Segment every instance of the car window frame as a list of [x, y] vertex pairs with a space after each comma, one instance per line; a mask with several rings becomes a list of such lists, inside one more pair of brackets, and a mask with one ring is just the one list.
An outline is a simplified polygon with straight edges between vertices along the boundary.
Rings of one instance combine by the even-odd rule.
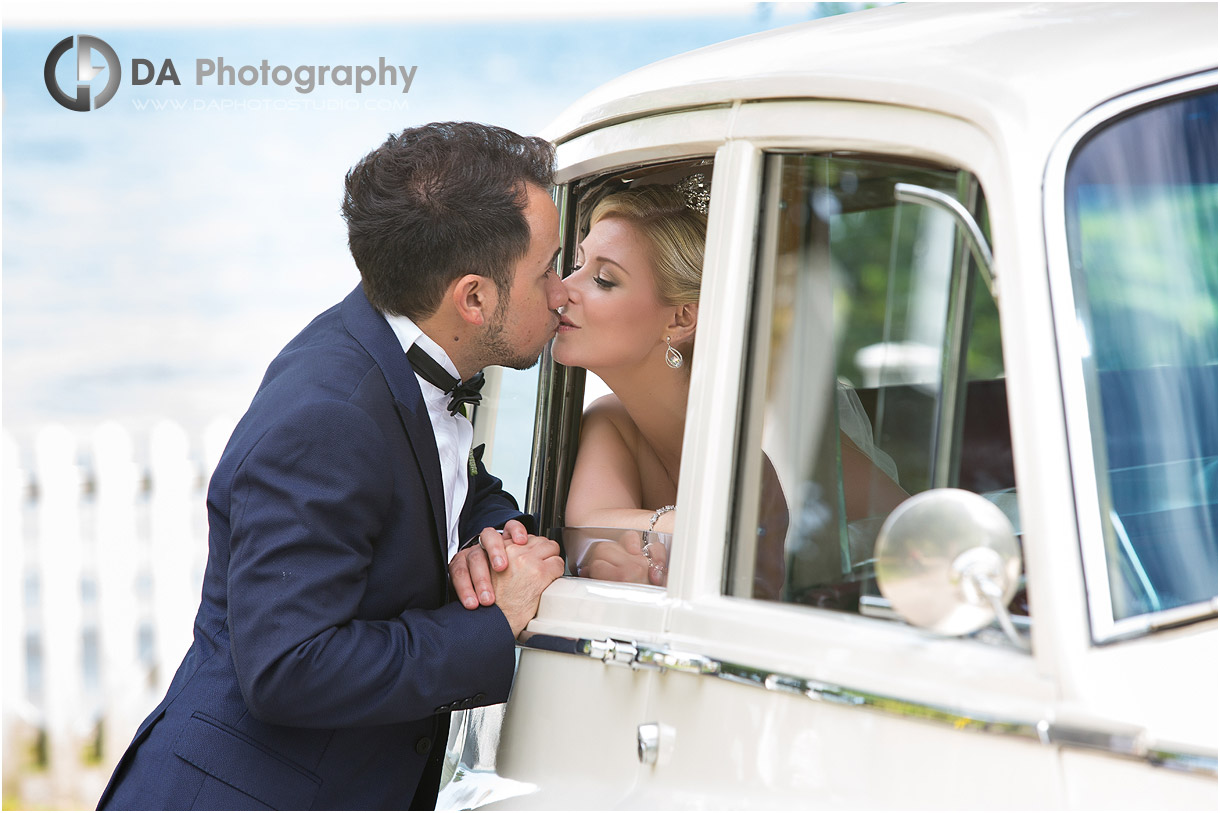
[[[723, 595], [722, 586], [736, 472], [744, 354], [753, 294], [756, 241], [764, 153], [853, 151], [914, 158], [971, 172], [986, 190], [1002, 190], [1005, 173], [994, 142], [980, 126], [936, 113], [870, 103], [817, 100], [738, 102], [732, 108], [669, 113], [592, 132], [560, 145], [560, 183], [639, 164], [715, 154], [700, 318], [705, 329], [693, 368], [682, 469], [700, 473], [679, 483], [678, 504], [699, 505], [699, 512], [677, 512], [669, 579], [665, 588], [563, 577], [549, 588], [526, 635], [554, 636], [588, 645], [584, 654], [596, 657], [607, 637], [690, 649], [690, 654], [859, 687], [863, 663], [880, 675], [896, 647], [915, 653], [930, 693], [913, 699], [955, 707], [965, 659], [973, 662], [972, 675], [1003, 675], [1002, 707], [1044, 708], [1050, 702], [1057, 646], [1035, 646], [1034, 655], [966, 640], [947, 638], [888, 621]], [[808, 662], [814, 641], [835, 648], [852, 640], [852, 665]], [[1011, 210], [1000, 191], [991, 200], [993, 230], [1000, 221], [995, 209]], [[716, 126], [700, 130], [692, 125], [711, 121]], [[1058, 625], [1042, 625], [1050, 636]]]

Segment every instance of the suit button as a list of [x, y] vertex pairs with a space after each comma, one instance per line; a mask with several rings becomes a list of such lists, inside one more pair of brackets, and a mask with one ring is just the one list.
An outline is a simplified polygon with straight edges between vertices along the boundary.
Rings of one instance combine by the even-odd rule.
[[475, 695], [473, 699], [474, 703], [481, 703], [485, 698], [485, 694], [480, 692]]
[[426, 755], [431, 751], [432, 741], [427, 737], [421, 737], [415, 745], [415, 752], [420, 756]]

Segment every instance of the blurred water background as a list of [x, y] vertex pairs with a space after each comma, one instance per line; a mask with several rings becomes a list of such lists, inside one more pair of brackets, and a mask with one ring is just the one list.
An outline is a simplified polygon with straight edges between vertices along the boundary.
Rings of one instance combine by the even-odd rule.
[[[3, 19], [3, 417], [5, 437], [4, 807], [90, 807], [140, 717], [156, 702], [186, 646], [206, 546], [201, 489], [229, 426], [242, 414], [269, 360], [310, 318], [340, 299], [358, 282], [339, 211], [345, 170], [391, 133], [427, 121], [473, 119], [535, 134], [578, 96], [633, 68], [707, 44], [866, 5], [858, 3], [785, 3], [446, 5], [446, 16], [414, 17], [411, 4], [199, 3], [194, 4], [8, 2]], [[222, 58], [229, 65], [377, 65], [379, 59], [417, 69], [408, 94], [397, 85], [354, 89], [330, 84], [303, 95], [289, 86], [196, 85], [195, 60]], [[106, 41], [118, 55], [124, 78], [114, 98], [98, 111], [72, 112], [54, 103], [43, 81], [43, 66], [57, 41], [86, 33]], [[102, 584], [110, 559], [126, 557], [127, 603], [113, 611], [134, 628], [115, 634]], [[180, 83], [130, 85], [129, 72], [135, 58], [173, 62]], [[65, 56], [56, 73], [62, 88], [76, 85], [75, 61]], [[132, 674], [141, 688], [127, 695], [123, 714], [106, 716]], [[116, 487], [97, 469], [105, 455], [115, 455]], [[177, 554], [165, 561], [162, 540], [172, 540]], [[105, 502], [118, 493], [127, 510]], [[109, 655], [108, 640], [126, 641]]]

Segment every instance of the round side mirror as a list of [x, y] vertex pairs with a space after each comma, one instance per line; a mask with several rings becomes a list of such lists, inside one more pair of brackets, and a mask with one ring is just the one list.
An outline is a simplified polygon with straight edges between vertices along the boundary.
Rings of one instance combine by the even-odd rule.
[[1021, 554], [1014, 529], [1002, 510], [980, 495], [960, 489], [933, 489], [911, 497], [896, 508], [881, 527], [876, 544], [876, 579], [881, 593], [908, 623], [948, 636], [966, 635], [992, 623], [1011, 601], [1017, 589], [1021, 570]]

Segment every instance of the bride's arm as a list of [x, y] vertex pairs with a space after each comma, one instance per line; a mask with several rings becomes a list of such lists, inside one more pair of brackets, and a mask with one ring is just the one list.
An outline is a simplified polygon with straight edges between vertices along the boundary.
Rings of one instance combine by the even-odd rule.
[[[574, 526], [647, 529], [652, 513], [661, 506], [644, 506], [638, 464], [630, 426], [624, 424], [625, 414], [616, 415], [615, 406], [600, 398], [586, 412], [582, 419], [581, 436], [566, 506], [565, 525]], [[653, 529], [657, 531], [669, 533], [673, 531], [673, 511], [661, 515]]]

